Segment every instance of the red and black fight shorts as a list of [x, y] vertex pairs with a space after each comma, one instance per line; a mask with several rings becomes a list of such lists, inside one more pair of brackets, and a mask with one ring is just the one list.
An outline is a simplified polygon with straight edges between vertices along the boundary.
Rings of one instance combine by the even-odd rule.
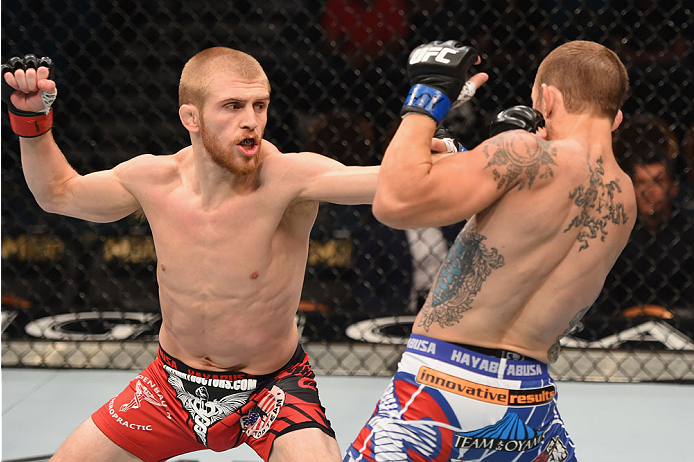
[[92, 415], [92, 420], [106, 436], [124, 449], [147, 462], [163, 461], [180, 454], [209, 448], [215, 451], [223, 451], [247, 443], [264, 460], [268, 459], [274, 440], [285, 433], [306, 428], [318, 428], [333, 438], [334, 432], [320, 402], [308, 356], [299, 345], [290, 361], [275, 373], [259, 376], [236, 372], [215, 372], [193, 369], [159, 349], [156, 359], [117, 396], [109, 401]]

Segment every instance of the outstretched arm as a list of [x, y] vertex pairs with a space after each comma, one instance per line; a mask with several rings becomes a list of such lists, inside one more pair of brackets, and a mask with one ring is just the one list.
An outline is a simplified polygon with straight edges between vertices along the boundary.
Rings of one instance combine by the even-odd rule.
[[286, 173], [301, 181], [301, 185], [298, 194], [298, 200], [312, 200], [345, 205], [372, 204], [375, 193], [380, 166], [347, 166], [331, 158], [316, 153], [304, 152], [302, 153], [286, 154], [282, 156], [294, 166]]
[[[347, 166], [333, 159], [317, 153], [305, 152], [301, 153], [281, 155], [285, 161], [293, 165], [287, 173], [300, 179], [301, 185], [298, 200], [313, 200], [345, 205], [372, 204], [376, 190], [380, 166]], [[432, 162], [435, 163], [444, 158], [452, 155], [443, 140], [436, 138], [430, 139], [429, 144]], [[264, 149], [273, 150], [279, 154], [278, 150], [264, 139], [263, 143]]]
[[52, 137], [52, 111], [50, 107], [57, 93], [56, 83], [50, 79], [49, 61], [29, 55], [22, 59], [14, 57], [2, 66], [3, 99], [8, 105], [13, 129], [19, 134], [22, 166], [28, 186], [40, 206], [46, 211], [98, 222], [116, 221], [139, 209], [139, 203], [126, 188], [121, 175], [138, 162], [129, 161], [113, 169], [80, 176], [70, 165]]

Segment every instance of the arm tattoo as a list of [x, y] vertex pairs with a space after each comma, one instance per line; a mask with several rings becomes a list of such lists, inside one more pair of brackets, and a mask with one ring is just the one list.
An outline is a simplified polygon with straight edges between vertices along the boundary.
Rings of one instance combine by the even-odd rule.
[[569, 327], [557, 338], [555, 343], [550, 347], [547, 353], [548, 357], [550, 363], [554, 363], [558, 358], [560, 350], [560, 339], [568, 334], [577, 326], [579, 322], [588, 310], [589, 310], [590, 306], [587, 306], [582, 309], [573, 317], [569, 323]]
[[608, 183], [604, 183], [604, 170], [601, 156], [597, 161], [595, 170], [589, 165], [591, 175], [588, 187], [579, 184], [569, 195], [576, 205], [582, 208], [579, 215], [575, 217], [564, 231], [565, 233], [575, 227], [580, 229], [577, 239], [582, 243], [579, 252], [589, 246], [588, 240], [598, 238], [603, 242], [607, 234], [606, 227], [610, 222], [618, 225], [626, 223], [628, 219], [625, 213], [624, 204], [615, 200], [615, 192], [622, 193], [617, 179], [613, 180]]
[[471, 304], [474, 298], [480, 290], [482, 284], [494, 269], [504, 266], [504, 259], [495, 248], [488, 249], [482, 242], [487, 238], [477, 233], [473, 226], [465, 228], [456, 239], [439, 271], [435, 284], [431, 290], [422, 311], [422, 315], [419, 325], [428, 331], [430, 326], [436, 321], [441, 327], [451, 326], [460, 321], [464, 312], [472, 308]]
[[486, 167], [493, 167], [494, 178], [498, 182], [497, 189], [509, 189], [517, 184], [519, 190], [526, 186], [530, 189], [536, 178], [542, 178], [553, 177], [552, 166], [556, 164], [553, 158], [556, 157], [556, 149], [550, 146], [548, 142], [538, 138], [532, 139], [529, 135], [510, 132], [490, 140], [483, 150], [489, 161]]

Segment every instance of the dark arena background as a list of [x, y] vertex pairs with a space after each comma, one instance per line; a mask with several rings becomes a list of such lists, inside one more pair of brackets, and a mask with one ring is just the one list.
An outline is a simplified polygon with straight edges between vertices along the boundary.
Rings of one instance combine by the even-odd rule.
[[[622, 128], [615, 132], [615, 154], [625, 167], [645, 154], [660, 156], [671, 169], [672, 181], [651, 179], [640, 193], [646, 196], [660, 187], [669, 210], [664, 222], [652, 227], [639, 219], [629, 243], [591, 310], [562, 342], [565, 349], [551, 371], [560, 380], [593, 381], [694, 381], [694, 66], [692, 5], [684, 0], [559, 1], [337, 0], [292, 2], [273, 0], [215, 2], [55, 0], [2, 1], [2, 60], [29, 53], [54, 58], [58, 93], [53, 134], [73, 167], [82, 174], [110, 167], [141, 153], [170, 154], [190, 143], [177, 115], [177, 84], [183, 64], [196, 52], [217, 44], [240, 49], [259, 59], [273, 86], [266, 138], [284, 151], [316, 151], [351, 165], [378, 165], [399, 117], [398, 112], [409, 87], [405, 73], [408, 51], [422, 42], [454, 39], [477, 47], [484, 61], [474, 69], [489, 73], [490, 79], [471, 101], [451, 113], [445, 123], [470, 149], [488, 137], [487, 123], [501, 108], [530, 103], [530, 90], [539, 61], [554, 47], [574, 38], [598, 41], [617, 52], [627, 67], [631, 83]], [[156, 259], [148, 224], [133, 216], [111, 224], [94, 224], [42, 212], [28, 190], [21, 170], [18, 142], [2, 110], [2, 367], [142, 369], [154, 358], [160, 321], [155, 273]], [[443, 255], [463, 224], [437, 229], [402, 231], [390, 229], [375, 220], [369, 207], [322, 205], [313, 230], [302, 298], [296, 320], [316, 373], [328, 375], [392, 375], [417, 311]]]

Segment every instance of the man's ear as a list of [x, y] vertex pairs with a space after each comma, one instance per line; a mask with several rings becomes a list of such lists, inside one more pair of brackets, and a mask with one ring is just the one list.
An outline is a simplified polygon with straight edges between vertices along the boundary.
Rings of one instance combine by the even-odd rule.
[[620, 108], [617, 113], [614, 120], [611, 131], [614, 131], [620, 126], [623, 120], [623, 114]]
[[545, 112], [544, 116], [546, 119], [550, 118], [554, 110], [556, 109], [557, 99], [560, 95], [557, 94], [558, 90], [554, 87], [543, 83], [540, 88], [544, 102], [544, 106]]
[[181, 121], [183, 125], [189, 132], [194, 133], [199, 132], [200, 128], [200, 116], [198, 110], [194, 105], [189, 104], [185, 104], [179, 107], [179, 116]]

